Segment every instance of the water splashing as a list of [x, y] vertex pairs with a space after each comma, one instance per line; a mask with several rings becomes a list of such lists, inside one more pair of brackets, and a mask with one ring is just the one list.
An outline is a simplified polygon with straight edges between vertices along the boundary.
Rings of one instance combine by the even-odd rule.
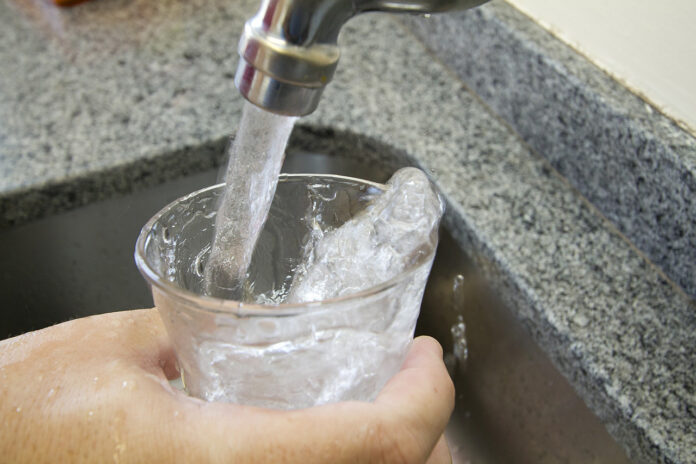
[[457, 370], [465, 367], [468, 356], [468, 346], [466, 338], [466, 327], [463, 316], [461, 312], [465, 304], [466, 299], [465, 290], [465, 277], [459, 274], [454, 277], [452, 287], [451, 308], [457, 315], [457, 322], [449, 328], [452, 338], [452, 353], [446, 353], [444, 357], [450, 376], [454, 377]]
[[453, 353], [456, 359], [460, 363], [465, 363], [468, 357], [468, 347], [466, 337], [466, 327], [462, 315], [457, 316], [457, 323], [450, 328], [453, 339]]

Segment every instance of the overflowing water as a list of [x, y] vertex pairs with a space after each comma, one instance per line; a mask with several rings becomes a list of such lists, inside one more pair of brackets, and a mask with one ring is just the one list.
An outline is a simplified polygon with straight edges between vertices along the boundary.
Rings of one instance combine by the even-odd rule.
[[356, 293], [392, 279], [433, 252], [437, 244], [437, 229], [443, 210], [443, 204], [424, 173], [416, 168], [403, 168], [395, 173], [389, 181], [385, 192], [377, 196], [364, 211], [333, 231], [316, 233], [307, 246], [304, 262], [297, 268], [287, 301], [291, 303], [326, 300]]
[[297, 118], [277, 115], [260, 109], [249, 103], [245, 103], [239, 129], [230, 150], [228, 164], [225, 177], [226, 189], [218, 209], [215, 227], [215, 234], [209, 259], [205, 269], [206, 290], [209, 295], [230, 299], [240, 299], [245, 278], [257, 239], [265, 222], [275, 191], [288, 139]]

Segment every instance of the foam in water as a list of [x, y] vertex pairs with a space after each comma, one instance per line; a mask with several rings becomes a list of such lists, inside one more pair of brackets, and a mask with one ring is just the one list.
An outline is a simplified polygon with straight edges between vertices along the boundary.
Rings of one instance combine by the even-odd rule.
[[333, 231], [316, 233], [309, 243], [304, 262], [298, 268], [286, 302], [293, 303], [319, 301], [356, 293], [391, 279], [433, 252], [437, 244], [437, 230], [443, 210], [443, 204], [425, 174], [416, 168], [403, 168], [395, 173], [387, 184], [387, 189], [382, 195], [376, 196], [372, 203], [361, 213]]
[[297, 118], [277, 115], [258, 108], [246, 102], [236, 138], [230, 149], [228, 165], [225, 178], [226, 186], [225, 193], [218, 209], [215, 227], [215, 234], [209, 259], [205, 269], [205, 287], [209, 295], [231, 299], [240, 299], [242, 288], [256, 242], [267, 216], [275, 192], [287, 142]]

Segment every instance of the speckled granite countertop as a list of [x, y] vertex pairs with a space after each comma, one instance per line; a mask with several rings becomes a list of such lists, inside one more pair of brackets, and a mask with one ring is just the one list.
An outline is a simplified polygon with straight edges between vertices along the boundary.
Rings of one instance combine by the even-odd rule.
[[493, 1], [477, 9], [426, 18], [406, 16], [400, 17], [457, 75], [525, 140], [533, 150], [541, 154], [576, 188], [616, 225], [622, 233], [692, 297], [696, 298], [696, 179], [696, 137], [660, 113], [658, 109], [629, 90], [513, 7], [502, 1]]
[[[317, 112], [302, 121], [303, 125], [346, 130], [390, 146], [428, 171], [444, 193], [450, 207], [446, 221], [454, 236], [479, 265], [494, 287], [636, 462], [696, 462], [696, 309], [690, 300], [629, 243], [541, 157], [532, 151], [428, 52], [410, 32], [388, 16], [372, 15], [351, 21], [342, 35], [343, 54], [339, 69]], [[43, 8], [40, 1], [1, 0], [0, 5], [0, 165], [0, 219], [3, 226], [212, 166], [223, 155], [210, 147], [233, 132], [242, 104], [231, 79], [236, 66], [236, 40], [244, 19], [255, 10], [256, 1], [202, 0], [187, 1], [102, 0], [64, 11]]]

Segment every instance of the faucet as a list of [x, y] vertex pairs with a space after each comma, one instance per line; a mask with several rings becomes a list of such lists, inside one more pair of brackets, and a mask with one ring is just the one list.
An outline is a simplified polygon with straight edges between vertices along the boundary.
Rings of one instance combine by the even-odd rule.
[[482, 4], [489, 0], [263, 0], [258, 13], [246, 22], [239, 46], [240, 61], [235, 77], [235, 84], [243, 96], [253, 104], [273, 113], [294, 116], [308, 115], [316, 109], [325, 86], [331, 81], [339, 59], [338, 34], [343, 24], [359, 13], [374, 11], [419, 13], [433, 13], [456, 9], [468, 9]]

